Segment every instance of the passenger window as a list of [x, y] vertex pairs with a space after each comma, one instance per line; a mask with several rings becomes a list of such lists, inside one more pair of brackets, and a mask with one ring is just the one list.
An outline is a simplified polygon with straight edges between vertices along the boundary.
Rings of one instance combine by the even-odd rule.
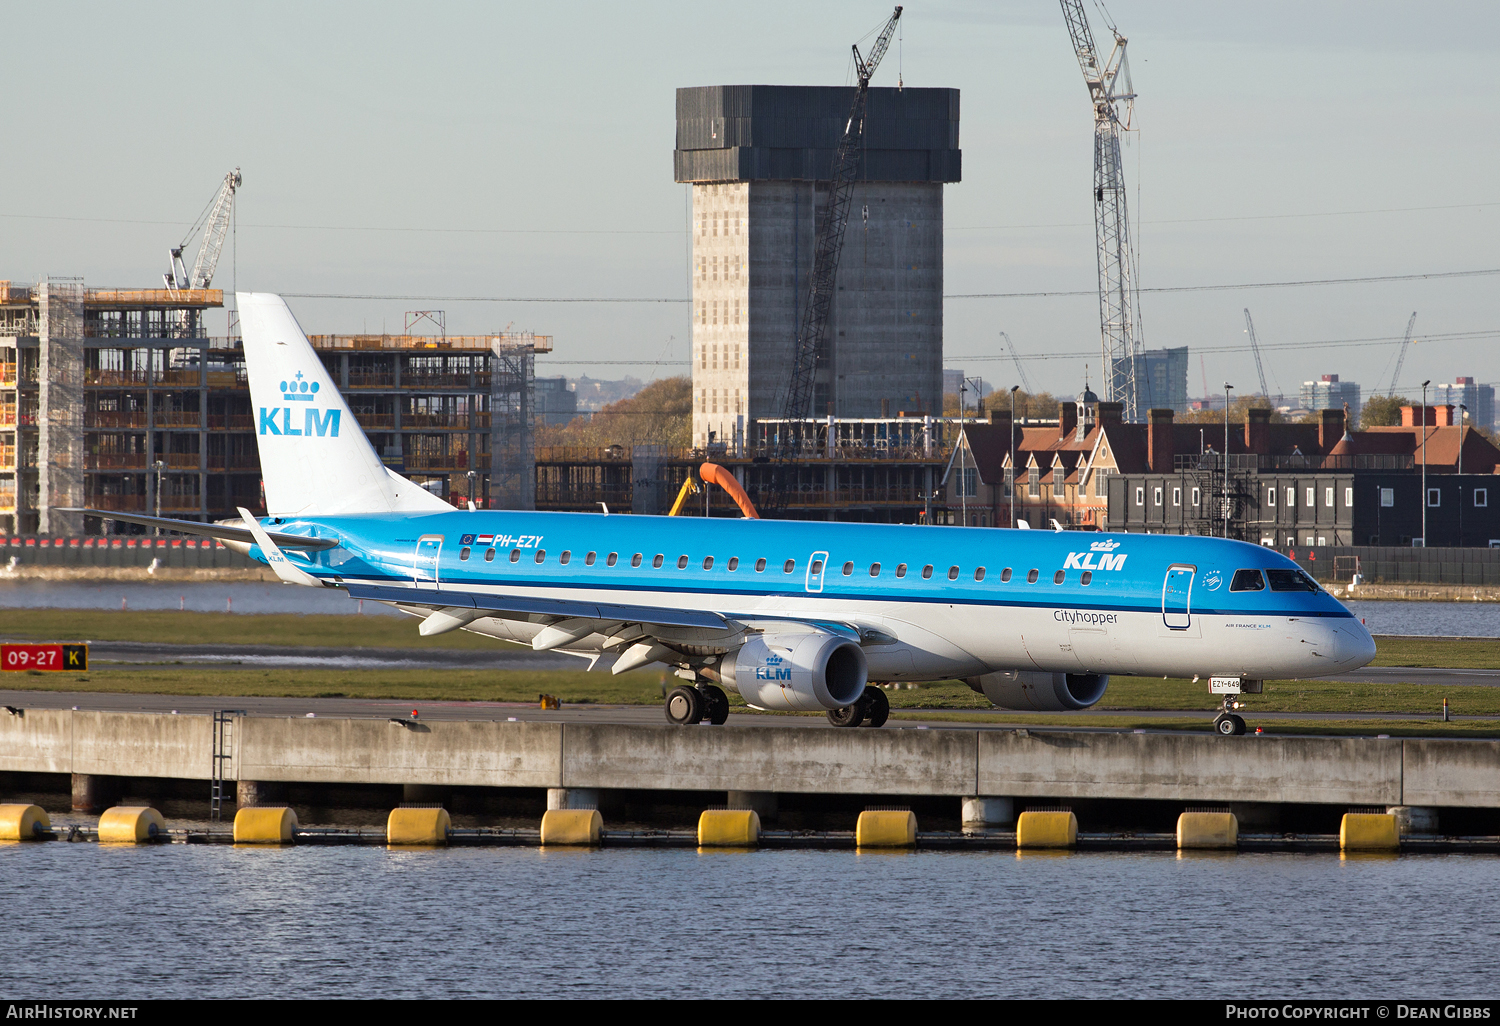
[[738, 557], [731, 557], [728, 562], [727, 566], [728, 570], [732, 572], [737, 570], [739, 563]]
[[1256, 569], [1239, 569], [1233, 576], [1230, 592], [1259, 591], [1265, 589], [1265, 583], [1260, 571]]
[[851, 562], [845, 562], [842, 572], [844, 576], [849, 576], [853, 574], [854, 564]]
[[631, 565], [633, 568], [637, 568], [641, 566], [643, 557], [641, 553], [634, 553], [631, 559]]
[[907, 567], [906, 563], [898, 564], [894, 575], [898, 578], [902, 578], [906, 577]]
[[878, 577], [881, 569], [881, 565], [879, 562], [871, 563], [869, 573], [871, 577]]
[[1060, 569], [1054, 573], [1054, 584], [1059, 585], [1063, 584], [1065, 579], [1065, 571]]
[[471, 551], [470, 547], [466, 546], [461, 548], [459, 557], [461, 561], [466, 561], [470, 558]]
[[608, 554], [606, 561], [606, 565], [610, 567], [616, 565], [618, 559], [618, 555], [615, 551]]
[[815, 576], [822, 574], [824, 564], [822, 560], [814, 560], [811, 566], [811, 574]]
[[949, 580], [956, 580], [959, 575], [959, 566], [950, 566], [948, 573]]
[[589, 551], [585, 557], [585, 565], [590, 566], [594, 565], [596, 558], [596, 553], [593, 551]]
[[497, 551], [493, 548], [489, 548], [485, 551], [484, 558], [486, 562], [492, 562]]
[[756, 561], [755, 570], [758, 573], [766, 571], [767, 561], [765, 558], [760, 558]]
[[983, 567], [978, 567], [975, 572], [974, 578], [976, 582], [984, 581], [986, 574], [986, 569]]
[[537, 564], [543, 563], [545, 559], [545, 550], [541, 549], [537, 549], [534, 559]]
[[560, 565], [566, 565], [570, 562], [571, 556], [570, 550], [565, 550], [560, 554]]
[[932, 578], [933, 566], [929, 564], [924, 566], [921, 576], [924, 580]]
[[1028, 574], [1027, 581], [1030, 584], [1035, 584], [1039, 579], [1039, 571], [1036, 569], [1031, 569]]
[[789, 559], [784, 562], [784, 573], [790, 574], [794, 572], [795, 566], [795, 560]]
[[1083, 571], [1080, 580], [1081, 585], [1087, 586], [1091, 583], [1092, 577], [1092, 571]]
[[683, 555], [678, 558], [677, 565], [677, 569], [685, 569], [689, 562], [689, 558], [687, 555]]
[[703, 565], [703, 570], [711, 570], [714, 565], [714, 558], [710, 556], [704, 558]]
[[510, 561], [514, 563], [518, 562], [520, 557], [520, 552], [519, 548], [513, 548], [510, 553]]
[[656, 554], [653, 559], [652, 564], [653, 568], [661, 568], [664, 564], [664, 554]]
[[1002, 570], [1000, 579], [1002, 583], [1007, 583], [1011, 580], [1012, 574], [1012, 569], [1008, 567]]

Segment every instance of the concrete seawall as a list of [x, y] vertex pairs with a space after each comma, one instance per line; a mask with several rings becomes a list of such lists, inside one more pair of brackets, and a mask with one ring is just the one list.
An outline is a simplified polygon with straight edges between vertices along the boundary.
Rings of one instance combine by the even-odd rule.
[[[246, 782], [771, 792], [813, 794], [1142, 799], [1182, 801], [1500, 807], [1500, 741], [1472, 740], [1307, 738], [975, 729], [971, 728], [851, 730], [800, 727], [680, 728], [593, 724], [451, 721], [407, 725], [379, 720], [238, 717], [226, 777]], [[0, 715], [0, 772], [207, 780], [211, 776], [212, 730], [209, 716], [30, 709], [22, 715]]]

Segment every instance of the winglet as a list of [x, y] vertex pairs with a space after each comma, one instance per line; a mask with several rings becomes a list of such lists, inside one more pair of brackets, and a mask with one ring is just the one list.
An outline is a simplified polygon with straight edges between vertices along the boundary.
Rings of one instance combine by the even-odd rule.
[[279, 548], [271, 539], [259, 521], [245, 508], [237, 507], [247, 529], [251, 532], [267, 559], [270, 567], [284, 583], [314, 586], [322, 586], [322, 582], [315, 577], [290, 564]]

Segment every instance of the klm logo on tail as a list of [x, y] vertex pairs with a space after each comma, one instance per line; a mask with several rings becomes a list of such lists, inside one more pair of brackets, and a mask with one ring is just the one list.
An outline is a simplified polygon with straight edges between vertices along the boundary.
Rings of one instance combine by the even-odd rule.
[[[304, 408], [300, 427], [293, 427], [293, 410], [290, 406], [275, 408], [258, 407], [258, 435], [339, 437], [341, 411], [336, 409], [321, 412], [315, 408]], [[279, 386], [284, 402], [313, 402], [320, 387], [319, 382], [307, 382], [300, 370], [292, 380], [279, 382]]]

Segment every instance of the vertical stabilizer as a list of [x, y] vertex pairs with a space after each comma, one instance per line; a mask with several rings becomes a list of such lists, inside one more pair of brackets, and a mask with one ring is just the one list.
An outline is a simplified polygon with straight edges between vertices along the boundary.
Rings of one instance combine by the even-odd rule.
[[386, 468], [373, 449], [284, 301], [275, 294], [237, 294], [253, 414], [269, 516], [451, 510], [451, 505]]

